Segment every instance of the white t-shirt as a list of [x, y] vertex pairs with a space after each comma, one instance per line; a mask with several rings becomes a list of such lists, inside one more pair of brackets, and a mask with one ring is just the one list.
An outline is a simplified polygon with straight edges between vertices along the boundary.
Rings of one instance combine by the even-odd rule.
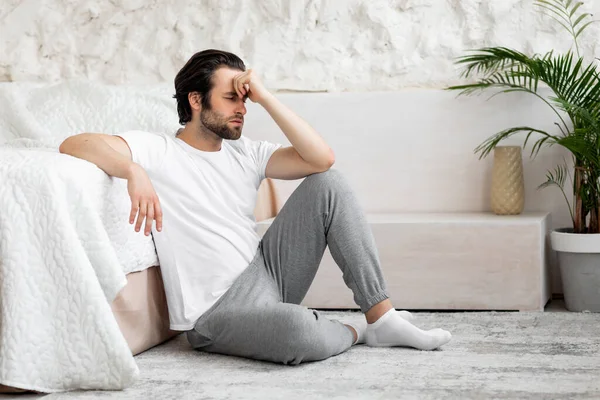
[[200, 316], [212, 306], [228, 289], [254, 258], [260, 239], [256, 232], [256, 221], [254, 215], [258, 188], [265, 175], [265, 168], [270, 157], [281, 145], [263, 141], [254, 141], [243, 136], [237, 140], [223, 140], [221, 150], [217, 152], [209, 152], [198, 150], [177, 137], [138, 131], [130, 131], [118, 135], [128, 143], [134, 161], [146, 170], [158, 195], [163, 213], [163, 230], [157, 233], [154, 223], [152, 232], [162, 272], [170, 319], [170, 328], [174, 330], [191, 330]]

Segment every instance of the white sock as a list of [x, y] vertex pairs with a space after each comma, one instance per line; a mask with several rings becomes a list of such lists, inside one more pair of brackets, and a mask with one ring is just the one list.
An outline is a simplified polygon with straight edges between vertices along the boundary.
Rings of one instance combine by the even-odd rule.
[[404, 319], [394, 310], [390, 310], [376, 321], [372, 324], [368, 324], [365, 335], [366, 344], [373, 347], [390, 347], [394, 346], [411, 347], [422, 350], [433, 350], [447, 343], [451, 340], [451, 336], [450, 332], [440, 329], [434, 329], [427, 331], [423, 331]]
[[339, 321], [346, 325], [350, 326], [356, 331], [357, 335], [357, 339], [351, 344], [354, 345], [365, 343], [366, 324], [367, 324], [365, 320], [363, 318], [363, 321], [358, 320], [352, 321]]
[[401, 311], [396, 311], [398, 315], [404, 319], [405, 320], [411, 322], [414, 318], [413, 314], [409, 312], [404, 310], [399, 310]]
[[[351, 326], [355, 330], [357, 334], [357, 340], [353, 344], [353, 345], [365, 343], [365, 336], [367, 329], [367, 323], [363, 315], [361, 318], [347, 319], [342, 319], [340, 320], [343, 324]], [[412, 321], [414, 318], [413, 314], [405, 310], [397, 311], [396, 312], [400, 317], [408, 321]]]

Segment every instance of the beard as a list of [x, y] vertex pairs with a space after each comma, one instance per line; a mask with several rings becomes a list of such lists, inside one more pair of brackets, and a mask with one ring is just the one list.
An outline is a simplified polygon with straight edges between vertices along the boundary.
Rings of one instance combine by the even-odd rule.
[[240, 125], [232, 127], [228, 125], [229, 121], [236, 119], [243, 121], [243, 115], [237, 115], [227, 118], [222, 114], [210, 109], [203, 109], [200, 114], [200, 121], [204, 127], [223, 139], [230, 140], [236, 140], [240, 138], [243, 125]]

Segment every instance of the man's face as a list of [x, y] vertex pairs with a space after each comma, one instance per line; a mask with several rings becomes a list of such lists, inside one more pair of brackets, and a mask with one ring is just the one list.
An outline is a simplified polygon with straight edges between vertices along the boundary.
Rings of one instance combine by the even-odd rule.
[[243, 71], [222, 67], [215, 71], [213, 78], [214, 85], [211, 92], [209, 101], [211, 105], [210, 109], [202, 109], [200, 113], [200, 120], [203, 125], [223, 139], [236, 140], [240, 138], [242, 132], [244, 117], [246, 113], [245, 98], [239, 98], [234, 89], [233, 82], [233, 78]]

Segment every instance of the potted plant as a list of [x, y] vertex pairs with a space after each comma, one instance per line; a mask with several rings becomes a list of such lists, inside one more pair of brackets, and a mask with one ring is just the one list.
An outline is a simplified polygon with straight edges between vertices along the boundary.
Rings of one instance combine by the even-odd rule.
[[[565, 53], [557, 54], [553, 51], [540, 55], [529, 56], [521, 52], [503, 47], [488, 47], [474, 50], [468, 55], [459, 58], [456, 63], [463, 68], [462, 76], [466, 78], [477, 75], [476, 82], [447, 88], [467, 95], [485, 90], [496, 90], [495, 94], [515, 92], [523, 92], [533, 95], [550, 107], [556, 115], [557, 132], [549, 132], [529, 126], [519, 126], [506, 129], [490, 137], [475, 149], [480, 159], [486, 156], [503, 140], [517, 133], [525, 133], [524, 147], [536, 138], [531, 150], [531, 157], [535, 157], [543, 146], [559, 145], [567, 149], [572, 157], [572, 164], [562, 163], [547, 173], [547, 180], [538, 187], [558, 186], [565, 198], [572, 220], [572, 226], [553, 230], [551, 236], [552, 248], [557, 251], [566, 307], [572, 311], [600, 312], [600, 80], [599, 69], [595, 62], [587, 62], [580, 54], [578, 38], [594, 20], [580, 8], [584, 3], [571, 0], [534, 0], [535, 5], [566, 29], [573, 38], [574, 47]], [[573, 188], [573, 197], [570, 202], [563, 186], [568, 179]]]

